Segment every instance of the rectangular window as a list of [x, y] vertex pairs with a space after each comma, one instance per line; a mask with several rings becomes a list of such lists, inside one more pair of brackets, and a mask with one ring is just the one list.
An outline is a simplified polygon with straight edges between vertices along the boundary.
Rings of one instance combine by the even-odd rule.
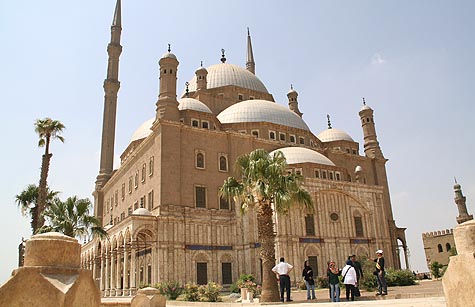
[[117, 206], [118, 206], [118, 190], [116, 190], [114, 194], [114, 205]]
[[322, 179], [326, 179], [327, 178], [327, 174], [326, 171], [323, 170], [321, 174], [322, 175]]
[[283, 133], [279, 133], [279, 137], [280, 141], [285, 141], [286, 139], [286, 135]]
[[320, 171], [319, 170], [315, 170], [315, 178], [320, 178]]
[[146, 163], [144, 163], [142, 167], [141, 182], [144, 183], [146, 178]]
[[121, 192], [121, 199], [124, 200], [125, 198], [125, 193], [126, 189], [125, 187], [125, 183], [122, 183]]
[[276, 136], [275, 131], [269, 131], [269, 139], [274, 140], [276, 139]]
[[312, 214], [308, 214], [310, 215], [305, 216], [305, 225], [306, 235], [309, 236], [315, 236], [315, 232], [314, 215]]
[[152, 279], [152, 267], [149, 263], [147, 270], [147, 283], [150, 284]]
[[243, 95], [242, 94], [238, 94], [238, 100], [241, 101], [243, 100]]
[[334, 179], [334, 173], [333, 172], [329, 172], [329, 179], [332, 180]]
[[363, 226], [362, 217], [354, 217], [355, 229], [356, 238], [357, 237], [363, 237], [364, 235], [363, 230]]
[[200, 285], [204, 285], [208, 283], [207, 274], [207, 263], [202, 263], [198, 262], [196, 265], [197, 277], [197, 284]]
[[290, 135], [290, 142], [292, 143], [296, 143], [296, 139], [295, 135]]
[[224, 285], [228, 285], [233, 283], [232, 276], [232, 268], [231, 263], [222, 263], [222, 284]]
[[305, 144], [305, 138], [303, 137], [299, 137], [299, 142], [302, 146], [303, 145]]
[[134, 177], [134, 186], [136, 190], [138, 187], [139, 176], [139, 172], [137, 170]]
[[229, 202], [228, 198], [224, 196], [219, 196], [219, 203], [220, 209], [230, 210], [228, 209], [230, 209]]
[[133, 177], [129, 177], [129, 182], [128, 191], [130, 195], [132, 193], [133, 183]]
[[207, 121], [202, 121], [202, 128], [207, 129], [209, 129], [209, 122]]
[[154, 171], [154, 156], [152, 156], [151, 158], [150, 156], [149, 167], [149, 176], [152, 176]]
[[150, 212], [153, 208], [154, 196], [153, 190], [148, 193], [148, 209]]
[[357, 155], [357, 152], [354, 148], [352, 151], [353, 155]]
[[195, 189], [195, 204], [197, 208], [206, 208], [206, 188], [204, 187], [196, 186]]
[[195, 119], [192, 119], [191, 122], [193, 127], [199, 127], [199, 121]]

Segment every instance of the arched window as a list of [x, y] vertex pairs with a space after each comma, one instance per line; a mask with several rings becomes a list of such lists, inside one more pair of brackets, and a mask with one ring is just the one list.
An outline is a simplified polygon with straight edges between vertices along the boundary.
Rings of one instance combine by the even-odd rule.
[[204, 160], [204, 154], [200, 152], [196, 154], [196, 167], [199, 168], [204, 168], [205, 163]]
[[222, 171], [227, 171], [227, 158], [224, 156], [220, 156], [219, 161], [219, 170]]
[[443, 249], [441, 244], [438, 244], [438, 251], [439, 253], [443, 252]]
[[451, 247], [450, 243], [446, 243], [446, 251], [449, 252], [451, 248]]

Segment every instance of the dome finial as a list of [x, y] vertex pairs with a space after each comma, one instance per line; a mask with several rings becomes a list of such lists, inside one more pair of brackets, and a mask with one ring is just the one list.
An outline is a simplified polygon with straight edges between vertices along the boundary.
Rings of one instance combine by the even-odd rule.
[[171, 44], [168, 44], [168, 50], [167, 48], [168, 52], [171, 52]]
[[200, 63], [200, 67], [203, 67], [203, 61], [201, 59]]
[[363, 105], [367, 105], [366, 104], [364, 96], [362, 99], [363, 101]]
[[456, 185], [458, 183], [456, 177], [454, 175], [454, 180]]
[[225, 53], [225, 49], [221, 49], [222, 54], [222, 58], [220, 59], [222, 63], [225, 63], [226, 62]]
[[290, 87], [290, 89], [293, 90], [293, 84], [291, 82]]
[[186, 95], [185, 93], [186, 97], [189, 97], [189, 82], [185, 82], [186, 90], [185, 88]]
[[332, 129], [330, 118], [330, 116], [328, 113], [327, 116], [328, 129]]

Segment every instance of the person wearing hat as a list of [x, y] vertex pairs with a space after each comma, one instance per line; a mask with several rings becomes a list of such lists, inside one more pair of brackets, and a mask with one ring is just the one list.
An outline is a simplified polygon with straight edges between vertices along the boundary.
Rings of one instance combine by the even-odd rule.
[[369, 259], [373, 261], [376, 263], [375, 266], [376, 270], [372, 273], [377, 277], [378, 289], [378, 293], [375, 295], [387, 295], [387, 284], [385, 278], [384, 259], [383, 255], [383, 251], [380, 249], [376, 251], [377, 258], [371, 259], [372, 258]]

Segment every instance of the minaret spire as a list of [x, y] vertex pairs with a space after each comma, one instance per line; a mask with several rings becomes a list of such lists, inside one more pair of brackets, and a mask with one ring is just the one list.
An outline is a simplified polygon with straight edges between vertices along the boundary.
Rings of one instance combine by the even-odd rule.
[[99, 173], [96, 179], [96, 185], [94, 194], [95, 200], [95, 216], [101, 219], [103, 215], [103, 195], [102, 188], [107, 182], [111, 176], [113, 171], [114, 150], [116, 118], [117, 100], [117, 95], [120, 87], [120, 83], [118, 79], [119, 69], [119, 58], [122, 51], [122, 47], [120, 43], [122, 27], [121, 26], [121, 1], [117, 0], [113, 19], [111, 27], [111, 40], [107, 47], [108, 57], [108, 62], [107, 75], [104, 81], [103, 86], [105, 94], [104, 97], [104, 106], [102, 134], [101, 149], [100, 168]]
[[249, 26], [247, 29], [248, 36], [247, 37], [247, 54], [246, 65], [246, 69], [252, 73], [255, 74], [255, 65], [252, 47], [251, 37], [250, 35]]
[[332, 129], [331, 123], [330, 116], [331, 115], [327, 114], [327, 119], [328, 129]]
[[460, 224], [470, 220], [473, 220], [473, 215], [469, 215], [467, 210], [466, 203], [466, 198], [463, 194], [462, 192], [461, 185], [457, 183], [456, 178], [455, 180], [455, 184], [453, 188], [454, 188], [455, 197], [454, 199], [458, 209], [459, 213], [459, 214], [456, 219], [458, 224]]
[[298, 98], [297, 100], [298, 95], [297, 91], [295, 91], [292, 84], [291, 84], [290, 88], [291, 88], [287, 94], [288, 100], [289, 109], [295, 113], [299, 116], [302, 117], [303, 113], [301, 112], [300, 111], [298, 107]]

